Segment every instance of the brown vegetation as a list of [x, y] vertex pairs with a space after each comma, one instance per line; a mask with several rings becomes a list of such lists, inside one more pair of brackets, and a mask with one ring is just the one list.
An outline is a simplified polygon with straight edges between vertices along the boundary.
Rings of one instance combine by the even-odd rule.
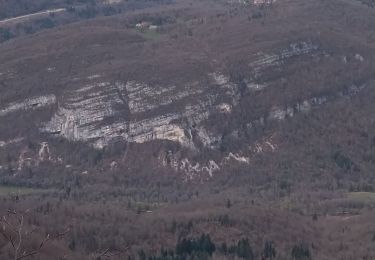
[[[375, 201], [375, 127], [373, 117], [375, 93], [374, 77], [375, 51], [374, 9], [353, 0], [279, 0], [272, 5], [260, 7], [222, 1], [127, 1], [115, 6], [109, 18], [104, 12], [108, 6], [90, 1], [35, 1], [28, 9], [19, 1], [0, 1], [0, 19], [46, 9], [78, 5], [85, 10], [95, 10], [95, 15], [86, 21], [74, 11], [46, 18], [52, 20], [54, 29], [44, 30], [50, 21], [27, 21], [18, 32], [16, 27], [0, 29], [0, 38], [11, 33], [18, 37], [0, 43], [0, 108], [9, 103], [40, 95], [53, 94], [63, 101], [65, 91], [78, 89], [87, 77], [100, 73], [109, 82], [136, 80], [152, 84], [177, 85], [195, 80], [208, 85], [206, 74], [216, 71], [224, 72], [238, 87], [235, 94], [239, 102], [230, 115], [217, 113], [204, 122], [205, 127], [222, 138], [218, 149], [199, 148], [193, 151], [169, 141], [154, 141], [142, 144], [114, 142], [100, 151], [81, 141], [74, 142], [40, 133], [39, 128], [56, 110], [56, 104], [43, 110], [20, 111], [0, 117], [0, 141], [19, 140], [0, 147], [0, 215], [3, 216], [0, 243], [0, 259], [20, 259], [37, 254], [33, 259], [145, 259], [225, 259], [284, 259], [375, 259], [375, 226], [373, 222]], [[170, 154], [200, 162], [223, 159], [230, 152], [238, 152], [250, 157], [248, 164], [229, 161], [209, 179], [204, 177], [186, 181], [182, 173], [159, 163]], [[287, 49], [295, 42], [312, 43], [318, 47], [311, 54], [296, 56], [256, 73], [256, 68], [249, 66], [262, 52], [271, 55]], [[315, 97], [324, 97], [329, 101], [307, 113], [300, 113], [282, 120], [256, 124], [250, 128], [249, 123], [264, 118], [276, 107], [285, 108]], [[270, 136], [278, 149], [272, 152], [250, 153], [248, 147]], [[156, 32], [136, 30], [135, 25], [142, 20], [159, 26]], [[267, 88], [254, 92], [243, 86], [249, 78], [260, 84], [267, 83]], [[51, 156], [44, 160], [38, 154], [41, 142], [48, 142]], [[30, 26], [36, 29], [34, 35], [25, 35], [22, 29]], [[367, 86], [359, 92], [350, 92], [352, 86]], [[159, 113], [174, 111], [178, 105], [173, 104]], [[22, 153], [29, 162], [19, 167]], [[214, 88], [208, 94], [218, 94]], [[26, 232], [31, 238], [23, 239]]]

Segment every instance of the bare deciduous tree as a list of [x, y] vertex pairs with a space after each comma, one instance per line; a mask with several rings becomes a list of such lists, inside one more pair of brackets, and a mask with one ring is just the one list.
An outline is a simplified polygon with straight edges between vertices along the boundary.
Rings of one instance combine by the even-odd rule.
[[128, 247], [125, 248], [121, 250], [112, 250], [109, 248], [106, 249], [102, 251], [99, 251], [91, 255], [91, 258], [94, 260], [101, 259], [102, 257], [105, 258], [110, 258], [124, 254]]
[[18, 212], [14, 210], [8, 210], [6, 215], [3, 215], [0, 220], [1, 227], [0, 228], [0, 234], [4, 237], [5, 241], [10, 244], [13, 252], [13, 259], [18, 260], [23, 259], [39, 254], [48, 242], [61, 237], [68, 233], [70, 229], [66, 229], [64, 232], [53, 235], [47, 234], [42, 240], [37, 247], [33, 248], [26, 248], [26, 242], [30, 241], [30, 236], [39, 228], [34, 228], [30, 230], [27, 230], [24, 224], [25, 218], [29, 211], [28, 209], [24, 212]]

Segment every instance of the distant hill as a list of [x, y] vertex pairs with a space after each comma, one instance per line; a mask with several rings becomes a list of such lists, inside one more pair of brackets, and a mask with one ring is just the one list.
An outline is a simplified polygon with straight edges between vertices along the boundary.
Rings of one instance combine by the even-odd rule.
[[[371, 218], [373, 211], [375, 135], [373, 118], [375, 87], [375, 10], [369, 1], [322, 0], [281, 0], [263, 3], [228, 1], [182, 1], [127, 1], [123, 2], [71, 1], [36, 1], [32, 4], [20, 1], [0, 1], [0, 18], [5, 19], [56, 8], [66, 8], [67, 11], [35, 17], [10, 24], [0, 24], [0, 144], [0, 184], [4, 186], [43, 190], [48, 192], [25, 194], [16, 206], [4, 198], [4, 206], [20, 208], [31, 207], [33, 224], [61, 229], [70, 224], [74, 231], [57, 245], [78, 255], [129, 247], [125, 255], [138, 257], [158, 255], [161, 248], [175, 248], [185, 237], [185, 243], [193, 243], [206, 232], [218, 247], [223, 242], [241, 247], [250, 242], [255, 259], [262, 257], [265, 241], [275, 241], [280, 259], [315, 259], [373, 259], [372, 241]], [[240, 256], [223, 249], [197, 259], [232, 259]]]

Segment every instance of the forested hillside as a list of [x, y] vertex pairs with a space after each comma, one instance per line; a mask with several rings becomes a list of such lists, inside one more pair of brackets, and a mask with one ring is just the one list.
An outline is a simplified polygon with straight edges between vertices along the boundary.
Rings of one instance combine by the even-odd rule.
[[375, 10], [371, 1], [343, 0], [287, 0], [265, 1], [186, 0], [166, 1], [59, 1], [16, 1], [0, 0], [0, 217], [0, 259], [299, 259], [375, 259], [375, 227], [373, 222], [375, 201], [375, 122], [373, 118], [375, 91]]

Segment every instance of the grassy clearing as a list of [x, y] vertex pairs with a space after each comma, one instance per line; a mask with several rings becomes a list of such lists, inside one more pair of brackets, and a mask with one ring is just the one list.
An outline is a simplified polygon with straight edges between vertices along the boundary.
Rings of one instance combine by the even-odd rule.
[[22, 195], [28, 195], [44, 193], [48, 191], [49, 190], [40, 189], [28, 188], [24, 187], [6, 186], [1, 186], [0, 184], [0, 196], [15, 195], [15, 194]]
[[348, 192], [344, 198], [332, 200], [328, 205], [330, 205], [330, 208], [334, 208], [338, 210], [339, 211], [353, 211], [357, 212], [359, 210], [366, 208], [373, 208], [375, 205], [375, 193], [367, 192]]
[[361, 203], [371, 204], [375, 204], [375, 193], [369, 192], [352, 192], [348, 193], [348, 199], [352, 201], [363, 202]]
[[283, 198], [278, 202], [277, 206], [282, 209], [294, 212], [302, 212], [306, 214], [312, 214], [316, 213], [321, 214], [336, 214], [340, 212], [358, 213], [360, 210], [368, 208], [375, 208], [375, 192], [348, 192], [344, 193], [340, 196], [329, 198], [318, 203], [311, 204], [307, 207], [299, 202], [298, 203], [298, 199], [293, 199], [293, 197], [287, 197]]
[[142, 33], [142, 36], [147, 40], [156, 40], [161, 36], [160, 33], [159, 33], [155, 30], [146, 30], [146, 31]]

